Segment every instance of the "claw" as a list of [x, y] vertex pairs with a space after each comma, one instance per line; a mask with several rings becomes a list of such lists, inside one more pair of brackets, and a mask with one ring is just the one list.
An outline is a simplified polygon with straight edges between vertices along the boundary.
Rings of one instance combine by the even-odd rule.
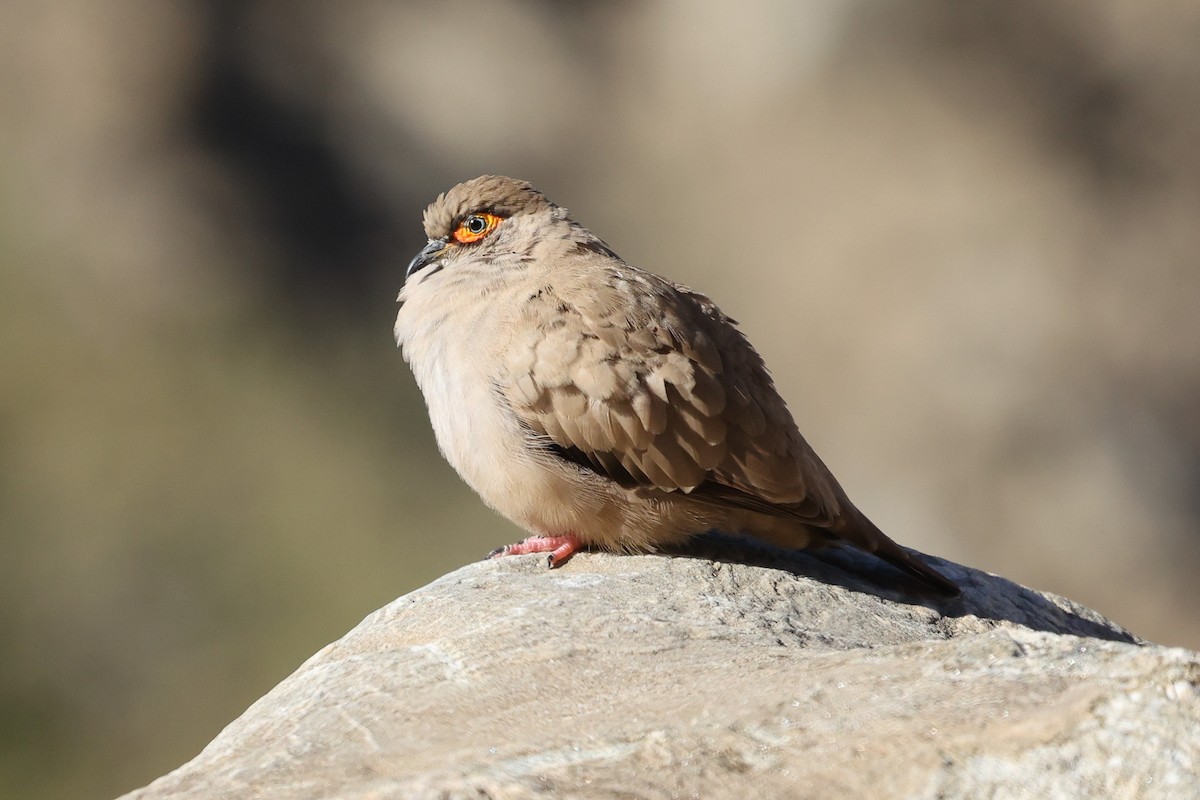
[[489, 553], [488, 559], [511, 555], [518, 555], [532, 553], [548, 553], [547, 560], [548, 569], [562, 565], [575, 552], [580, 549], [581, 543], [573, 534], [559, 536], [532, 536], [520, 542], [497, 548]]

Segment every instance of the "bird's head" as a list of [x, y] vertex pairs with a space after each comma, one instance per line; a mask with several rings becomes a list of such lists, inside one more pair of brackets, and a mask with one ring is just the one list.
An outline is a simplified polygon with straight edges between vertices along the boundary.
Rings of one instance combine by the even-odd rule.
[[440, 270], [464, 258], [496, 258], [504, 255], [529, 256], [533, 244], [555, 226], [573, 227], [563, 210], [546, 199], [543, 194], [527, 182], [507, 177], [486, 175], [457, 185], [441, 195], [425, 209], [423, 221], [429, 242], [410, 262], [406, 272], [406, 281], [430, 267]]

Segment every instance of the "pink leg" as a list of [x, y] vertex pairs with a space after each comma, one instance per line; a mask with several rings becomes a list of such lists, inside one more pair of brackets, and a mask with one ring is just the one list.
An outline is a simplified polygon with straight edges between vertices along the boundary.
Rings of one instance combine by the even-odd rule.
[[547, 563], [550, 568], [557, 567], [567, 560], [572, 554], [581, 548], [581, 542], [572, 534], [558, 536], [532, 536], [520, 542], [504, 546], [489, 553], [488, 558], [495, 558], [503, 556], [545, 552], [549, 553]]

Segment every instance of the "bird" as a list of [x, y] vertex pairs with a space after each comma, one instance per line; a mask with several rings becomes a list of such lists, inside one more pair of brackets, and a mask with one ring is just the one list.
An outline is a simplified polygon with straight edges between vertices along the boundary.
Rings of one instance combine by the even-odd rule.
[[393, 334], [423, 394], [441, 454], [486, 504], [530, 534], [527, 539], [492, 551], [491, 557], [543, 552], [551, 569], [584, 548], [627, 553], [659, 551], [711, 530], [756, 539], [787, 550], [849, 545], [880, 557], [939, 595], [954, 596], [957, 584], [887, 537], [855, 505], [800, 432], [761, 357], [737, 325], [706, 295], [625, 262], [605, 243], [527, 181], [485, 174], [440, 193], [422, 214], [428, 242], [408, 264]]

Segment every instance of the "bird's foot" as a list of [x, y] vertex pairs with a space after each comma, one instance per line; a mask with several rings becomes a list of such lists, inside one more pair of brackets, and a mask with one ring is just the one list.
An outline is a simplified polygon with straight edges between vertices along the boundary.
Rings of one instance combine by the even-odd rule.
[[575, 552], [581, 548], [581, 543], [577, 537], [572, 534], [560, 536], [532, 536], [520, 542], [495, 549], [489, 553], [488, 558], [495, 558], [511, 555], [518, 555], [532, 553], [548, 553], [547, 561], [548, 567], [553, 568], [562, 564]]

